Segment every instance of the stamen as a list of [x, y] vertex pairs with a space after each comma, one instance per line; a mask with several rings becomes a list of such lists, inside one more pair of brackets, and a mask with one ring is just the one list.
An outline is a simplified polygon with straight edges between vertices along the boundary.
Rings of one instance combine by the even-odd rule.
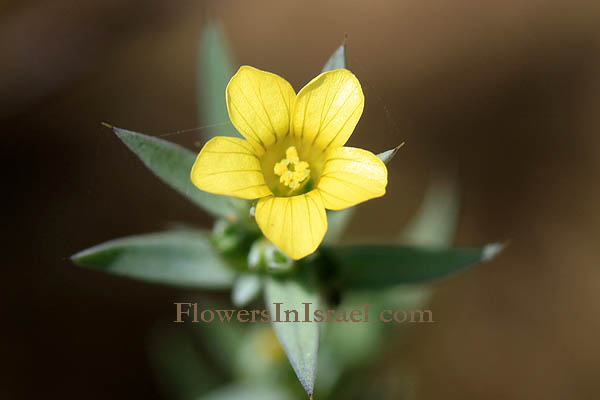
[[291, 189], [294, 190], [298, 189], [304, 181], [306, 181], [310, 174], [309, 164], [304, 161], [300, 161], [297, 150], [294, 146], [290, 146], [286, 151], [286, 157], [274, 165], [274, 174], [280, 177], [280, 182]]

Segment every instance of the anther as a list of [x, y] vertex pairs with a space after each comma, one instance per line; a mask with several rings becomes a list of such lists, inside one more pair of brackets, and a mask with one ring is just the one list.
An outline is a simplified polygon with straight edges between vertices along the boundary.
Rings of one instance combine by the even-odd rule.
[[294, 190], [300, 187], [303, 182], [310, 176], [309, 164], [304, 161], [300, 161], [297, 150], [294, 146], [290, 146], [286, 151], [286, 157], [274, 165], [274, 173], [280, 177], [280, 182], [291, 189]]

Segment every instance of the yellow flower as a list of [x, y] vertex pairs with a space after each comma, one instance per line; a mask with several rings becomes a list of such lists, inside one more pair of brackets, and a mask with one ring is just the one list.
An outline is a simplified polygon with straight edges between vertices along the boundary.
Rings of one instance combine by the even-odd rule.
[[327, 230], [326, 209], [339, 210], [385, 194], [387, 182], [387, 169], [378, 157], [366, 150], [344, 146], [351, 135], [363, 111], [364, 97], [359, 81], [349, 70], [340, 69], [322, 73], [307, 84], [297, 95], [289, 83], [277, 75], [243, 65], [229, 82], [226, 91], [226, 102], [231, 122], [245, 138], [216, 137], [207, 142], [199, 154], [191, 171], [191, 179], [198, 188], [208, 192], [246, 199], [258, 199], [255, 215], [259, 227], [268, 239], [294, 260], [312, 254], [319, 246]]

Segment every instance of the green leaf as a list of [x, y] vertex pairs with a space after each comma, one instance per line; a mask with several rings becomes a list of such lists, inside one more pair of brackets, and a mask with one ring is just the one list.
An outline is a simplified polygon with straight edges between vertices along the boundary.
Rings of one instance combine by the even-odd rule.
[[241, 208], [239, 199], [207, 193], [196, 188], [191, 181], [190, 174], [196, 155], [190, 151], [176, 144], [154, 137], [118, 128], [112, 127], [113, 131], [127, 146], [131, 151], [135, 153], [152, 172], [166, 183], [205, 210], [215, 216], [231, 217], [238, 214], [238, 210]]
[[[319, 324], [312, 321], [312, 314], [319, 306], [319, 299], [307, 275], [306, 267], [297, 274], [293, 276], [278, 277], [272, 275], [267, 278], [265, 288], [265, 301], [271, 317], [271, 321], [278, 337], [297, 376], [309, 396], [313, 394], [317, 363], [317, 356], [319, 340]], [[285, 310], [295, 310], [298, 314], [297, 320], [293, 313], [286, 315]], [[305, 307], [309, 307], [309, 315], [305, 315]], [[310, 318], [310, 322], [302, 322], [306, 316]]]
[[241, 137], [230, 121], [226, 106], [225, 89], [235, 70], [225, 37], [220, 25], [215, 22], [208, 22], [203, 31], [198, 60], [199, 69], [198, 80], [198, 99], [201, 105], [199, 109], [202, 123], [207, 125], [202, 131], [205, 141], [217, 136], [224, 136]]
[[395, 156], [404, 143], [403, 143], [392, 149], [385, 151], [381, 153], [377, 154], [377, 156], [384, 164], [388, 164]]
[[336, 49], [336, 50], [331, 56], [323, 68], [321, 72], [325, 72], [336, 69], [347, 68], [346, 53], [346, 45], [344, 40], [344, 43]]
[[258, 297], [262, 288], [262, 284], [261, 277], [255, 273], [245, 273], [239, 275], [234, 284], [231, 295], [233, 304], [237, 307], [243, 307]]
[[74, 262], [82, 266], [132, 278], [147, 281], [186, 287], [219, 289], [231, 287], [235, 273], [215, 252], [209, 240], [207, 231], [175, 231], [134, 236], [109, 241], [80, 252], [71, 257]]
[[479, 262], [486, 261], [492, 258], [502, 249], [502, 245], [496, 244], [490, 244], [480, 248], [457, 248], [443, 249], [410, 247], [394, 245], [370, 245], [323, 247], [320, 251], [338, 266], [341, 281], [347, 289], [379, 289], [396, 285], [428, 282], [446, 277], [461, 271]]

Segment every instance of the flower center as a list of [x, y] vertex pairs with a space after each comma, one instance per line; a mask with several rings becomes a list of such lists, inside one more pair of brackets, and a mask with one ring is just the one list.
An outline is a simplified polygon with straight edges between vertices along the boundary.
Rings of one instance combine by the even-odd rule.
[[286, 157], [279, 162], [275, 163], [273, 170], [275, 175], [279, 177], [279, 182], [292, 190], [300, 188], [303, 183], [306, 182], [310, 174], [309, 163], [300, 160], [295, 146], [289, 146], [286, 151]]

